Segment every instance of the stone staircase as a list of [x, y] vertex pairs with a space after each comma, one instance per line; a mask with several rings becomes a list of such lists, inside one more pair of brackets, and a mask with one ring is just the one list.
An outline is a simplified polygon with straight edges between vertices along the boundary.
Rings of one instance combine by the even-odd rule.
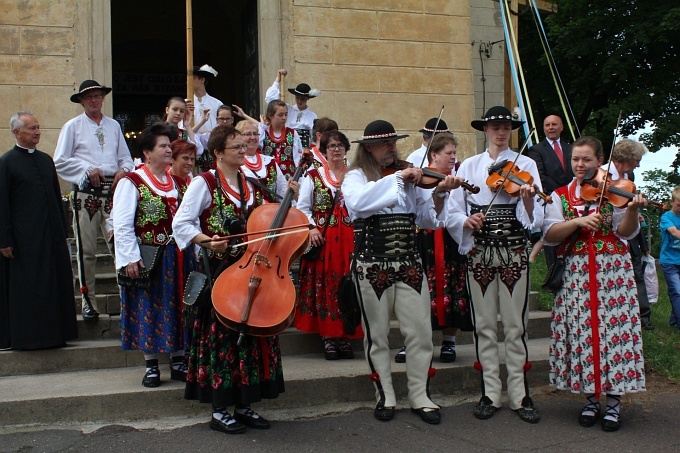
[[[207, 414], [209, 408], [196, 402], [183, 400], [183, 383], [169, 380], [169, 368], [165, 363], [161, 367], [162, 386], [151, 390], [140, 385], [145, 370], [142, 354], [137, 351], [123, 351], [120, 346], [120, 315], [103, 314], [97, 322], [83, 322], [78, 315], [79, 339], [60, 349], [37, 351], [0, 351], [0, 425], [72, 423], [120, 423], [182, 417], [190, 418]], [[354, 402], [369, 408], [374, 405], [374, 394], [360, 340], [354, 340], [355, 360], [324, 361], [322, 344], [319, 337], [290, 328], [280, 334], [286, 391], [278, 400], [263, 401], [256, 406], [261, 410], [284, 409], [289, 410]], [[430, 386], [436, 402], [438, 396], [477, 394], [479, 390], [479, 374], [472, 367], [475, 357], [471, 334], [463, 332], [457, 336], [457, 361], [451, 365], [438, 362], [438, 347], [432, 364], [437, 373]], [[530, 354], [534, 367], [529, 375], [533, 386], [546, 384], [548, 342], [550, 314], [536, 310], [539, 295], [533, 294], [528, 329]], [[406, 395], [405, 364], [393, 364], [395, 388], [400, 398]], [[403, 343], [397, 321], [391, 322], [390, 346], [395, 354]], [[433, 339], [435, 345], [440, 344], [441, 334], [436, 332]], [[502, 340], [502, 327], [499, 321], [499, 336]], [[160, 361], [167, 363], [167, 356]], [[501, 355], [505, 349], [500, 345]]]

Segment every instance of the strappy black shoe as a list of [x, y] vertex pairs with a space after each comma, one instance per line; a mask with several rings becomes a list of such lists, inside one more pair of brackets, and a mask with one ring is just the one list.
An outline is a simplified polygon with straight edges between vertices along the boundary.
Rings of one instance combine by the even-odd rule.
[[324, 338], [324, 355], [326, 360], [335, 360], [339, 359], [339, 355], [338, 350], [336, 346], [334, 338]]
[[601, 421], [601, 426], [603, 431], [609, 432], [613, 432], [618, 430], [621, 426], [620, 413], [620, 397], [613, 395], [608, 395], [608, 398], [613, 398], [616, 402], [613, 406], [608, 404], [607, 404], [604, 416]]
[[523, 399], [522, 403], [522, 407], [516, 410], [517, 414], [519, 415], [520, 419], [528, 423], [534, 424], [540, 422], [540, 414], [534, 406], [531, 398], [527, 396]]
[[171, 375], [171, 379], [181, 381], [186, 383], [186, 377], [188, 369], [186, 360], [183, 356], [180, 360], [174, 361], [170, 364]]
[[338, 338], [338, 351], [340, 359], [353, 359], [354, 355], [350, 341], [348, 338]]
[[246, 431], [246, 426], [240, 423], [227, 412], [222, 413], [220, 418], [216, 418], [214, 414], [211, 418], [210, 428], [214, 430], [220, 431], [229, 434], [240, 434]]
[[160, 371], [158, 367], [150, 367], [146, 372], [144, 377], [142, 383], [144, 387], [153, 388], [161, 386]]
[[251, 428], [258, 429], [270, 429], [270, 422], [263, 417], [258, 414], [249, 407], [243, 408], [237, 408], [234, 413], [234, 419], [238, 422], [242, 424]]
[[598, 399], [596, 399], [595, 395], [591, 395], [587, 397], [588, 404], [583, 408], [581, 413], [578, 418], [579, 424], [584, 427], [592, 427], [596, 423], [600, 416], [600, 411], [601, 407]]
[[473, 411], [473, 415], [480, 420], [484, 420], [489, 419], [494, 415], [497, 410], [492, 401], [487, 396], [483, 396], [475, 407]]

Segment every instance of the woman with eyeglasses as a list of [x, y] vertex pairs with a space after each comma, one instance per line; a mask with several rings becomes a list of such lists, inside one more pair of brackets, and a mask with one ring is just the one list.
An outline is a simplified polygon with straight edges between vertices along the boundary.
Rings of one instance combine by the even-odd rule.
[[276, 202], [280, 201], [278, 197], [283, 197], [287, 188], [286, 179], [273, 157], [262, 154], [259, 148], [259, 143], [258, 122], [248, 120], [241, 121], [236, 125], [236, 129], [242, 134], [246, 148], [246, 153], [242, 169], [246, 177], [256, 178], [260, 183], [266, 187], [271, 196], [266, 200], [272, 202]]
[[[193, 321], [190, 334], [191, 338], [188, 359], [188, 368], [185, 398], [213, 404], [210, 428], [230, 434], [242, 433], [249, 427], [255, 429], [269, 429], [270, 423], [251, 409], [251, 404], [264, 399], [276, 398], [284, 389], [284, 385], [278, 336], [266, 337], [246, 336], [241, 346], [237, 344], [239, 333], [229, 329], [218, 321], [212, 304], [208, 299], [207, 303], [195, 305], [185, 312]], [[185, 195], [182, 207], [173, 223], [175, 238], [180, 248], [195, 244], [203, 246], [201, 253], [209, 253], [210, 269], [202, 269], [215, 278], [227, 267], [238, 260], [244, 249], [229, 247], [234, 244], [218, 239], [222, 236], [244, 232], [248, 218], [254, 209], [263, 203], [268, 196], [263, 190], [246, 179], [242, 169], [247, 146], [241, 133], [231, 126], [219, 126], [211, 134], [208, 147], [217, 167], [194, 178]], [[233, 416], [227, 409], [235, 405]]]
[[321, 335], [324, 345], [325, 360], [352, 359], [354, 355], [350, 342], [350, 338], [363, 338], [363, 333], [360, 327], [354, 335], [345, 335], [338, 305], [338, 289], [340, 281], [350, 266], [350, 255], [353, 250], [354, 231], [340, 191], [340, 185], [346, 171], [345, 156], [351, 145], [345, 135], [337, 130], [323, 134], [319, 142], [321, 152], [327, 160], [326, 165], [309, 170], [301, 185], [297, 208], [307, 215], [311, 224], [317, 226], [310, 233], [310, 244], [315, 248], [319, 248], [313, 259], [304, 254], [300, 266], [299, 293], [294, 322], [296, 328], [302, 331]]
[[320, 150], [320, 142], [323, 135], [328, 132], [339, 130], [337, 122], [327, 117], [322, 117], [314, 120], [313, 125], [311, 138], [314, 142], [310, 144], [310, 149], [312, 152], [314, 158], [313, 163], [314, 168], [318, 168], [327, 164], [326, 154]]

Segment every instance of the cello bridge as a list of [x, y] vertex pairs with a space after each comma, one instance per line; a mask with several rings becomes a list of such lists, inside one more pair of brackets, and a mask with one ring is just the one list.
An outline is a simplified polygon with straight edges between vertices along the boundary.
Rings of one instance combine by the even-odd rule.
[[259, 265], [261, 262], [265, 263], [266, 267], [271, 268], [271, 265], [267, 257], [263, 255], [257, 254], [255, 256], [255, 265]]

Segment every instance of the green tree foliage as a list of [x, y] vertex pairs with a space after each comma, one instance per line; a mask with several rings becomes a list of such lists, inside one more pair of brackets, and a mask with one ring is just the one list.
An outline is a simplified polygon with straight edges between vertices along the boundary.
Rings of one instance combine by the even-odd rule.
[[[640, 137], [652, 151], [664, 146], [680, 144], [680, 14], [680, 2], [676, 0], [553, 0], [558, 6], [557, 13], [543, 15], [543, 22], [557, 67], [582, 135], [594, 135], [602, 140], [608, 153], [619, 112], [624, 111], [621, 135], [630, 135], [650, 122], [654, 132]], [[537, 122], [552, 112], [562, 112], [532, 12], [523, 8], [519, 17], [520, 51], [532, 105]], [[680, 163], [676, 157], [675, 167]]]

